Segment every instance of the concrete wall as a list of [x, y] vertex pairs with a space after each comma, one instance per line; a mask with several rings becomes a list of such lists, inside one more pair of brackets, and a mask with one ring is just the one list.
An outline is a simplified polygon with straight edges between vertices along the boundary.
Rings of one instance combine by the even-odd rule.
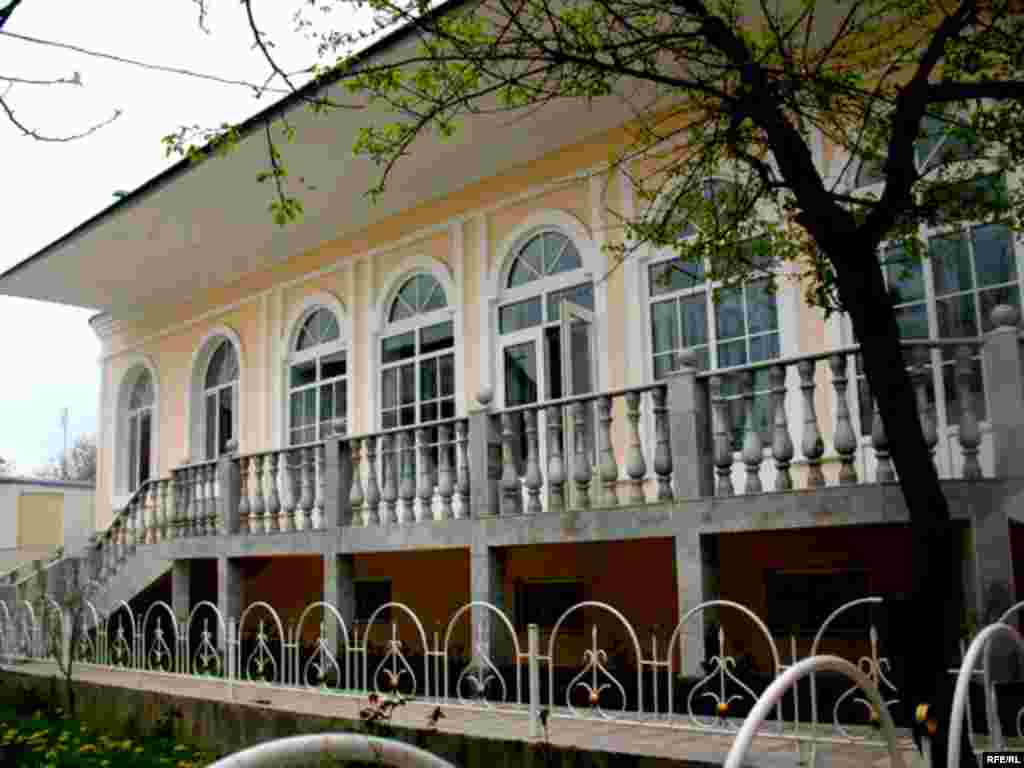
[[0, 478], [0, 572], [4, 572], [18, 565], [32, 560], [51, 556], [57, 547], [63, 547], [69, 551], [76, 551], [85, 545], [94, 528], [95, 490], [88, 484], [30, 478]]

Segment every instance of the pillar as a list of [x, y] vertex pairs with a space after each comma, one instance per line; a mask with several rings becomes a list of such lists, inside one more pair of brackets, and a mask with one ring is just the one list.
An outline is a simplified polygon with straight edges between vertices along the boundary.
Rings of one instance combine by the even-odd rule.
[[242, 596], [243, 588], [241, 559], [218, 556], [217, 561], [217, 584], [218, 592], [217, 605], [226, 624], [233, 621], [237, 624], [242, 612]]
[[692, 351], [687, 350], [678, 355], [680, 366], [667, 377], [667, 402], [669, 421], [669, 435], [672, 457], [672, 469], [673, 491], [677, 500], [714, 496], [711, 436], [709, 412], [709, 395], [706, 382], [697, 378], [697, 361]]
[[346, 440], [342, 442], [338, 435], [333, 435], [325, 441], [324, 454], [323, 479], [324, 529], [333, 530], [340, 526], [351, 526], [351, 504], [350, 497], [353, 469], [350, 443]]
[[[474, 544], [470, 553], [470, 601], [490, 603], [503, 612], [514, 625], [514, 608], [511, 596], [506, 593], [505, 585], [506, 565], [506, 549], [490, 547], [484, 543]], [[492, 610], [475, 606], [471, 611], [471, 653], [479, 648], [496, 664], [501, 663], [506, 664], [513, 663], [512, 655], [513, 645], [507, 629]]]
[[[350, 640], [355, 618], [354, 559], [353, 555], [342, 555], [329, 553], [324, 555], [323, 582], [323, 595], [322, 600], [336, 608], [344, 621]], [[324, 615], [325, 637], [330, 648], [336, 651], [340, 649], [341, 634], [337, 621], [333, 616]], [[339, 656], [339, 663], [344, 669], [344, 661]]]
[[[704, 601], [717, 598], [719, 593], [717, 540], [711, 536], [701, 537], [695, 528], [675, 535], [675, 564], [678, 606], [677, 624], [689, 611]], [[677, 670], [688, 676], [702, 674], [702, 663], [705, 659], [705, 628], [708, 623], [717, 619], [717, 612], [712, 609], [697, 614], [688, 621], [681, 631], [686, 636], [682, 655], [677, 647], [672, 650], [676, 655], [672, 663], [683, 666]]]
[[471, 511], [471, 517], [497, 516], [500, 503], [498, 481], [500, 474], [500, 444], [494, 431], [490, 406], [492, 394], [487, 391], [477, 395], [482, 407], [469, 413], [469, 444]]

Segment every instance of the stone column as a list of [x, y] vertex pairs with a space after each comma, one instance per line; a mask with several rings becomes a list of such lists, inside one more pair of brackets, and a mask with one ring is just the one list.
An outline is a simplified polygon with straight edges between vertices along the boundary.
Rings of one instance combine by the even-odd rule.
[[668, 375], [667, 406], [669, 410], [669, 436], [672, 456], [673, 488], [677, 500], [714, 496], [712, 456], [709, 410], [709, 395], [706, 382], [697, 379], [697, 360], [692, 351], [686, 350], [678, 354], [679, 368]]
[[469, 414], [469, 440], [471, 509], [470, 513], [472, 517], [496, 516], [499, 512], [500, 497], [499, 499], [498, 479], [500, 464], [495, 464], [494, 460], [496, 437], [493, 433], [490, 404], [492, 399], [492, 394], [488, 389], [479, 394], [477, 398], [482, 406]]
[[188, 619], [191, 608], [191, 583], [192, 561], [187, 559], [173, 560], [172, 567], [172, 596], [171, 605], [174, 615], [181, 627]]
[[[328, 553], [323, 556], [323, 601], [335, 607], [344, 621], [350, 640], [355, 618], [354, 559], [353, 555], [343, 555]], [[325, 635], [330, 647], [336, 651], [340, 648], [341, 634], [336, 620], [333, 616], [324, 615]], [[344, 660], [339, 656], [339, 663], [344, 669]]]
[[[505, 588], [506, 560], [506, 549], [487, 546], [485, 542], [474, 542], [470, 552], [470, 600], [488, 602], [500, 609], [514, 625], [515, 619], [512, 595], [507, 593]], [[479, 648], [496, 664], [512, 664], [512, 640], [507, 629], [496, 615], [488, 609], [474, 607], [471, 611], [471, 642], [473, 647], [467, 650], [470, 655]]]
[[1024, 459], [1019, 448], [1024, 444], [1024, 377], [1022, 373], [1022, 359], [1018, 309], [1001, 304], [992, 311], [991, 316], [995, 328], [986, 335], [983, 351], [986, 384], [990, 408], [989, 419], [991, 424], [995, 458], [995, 477], [1000, 478], [1024, 478]]
[[342, 441], [337, 434], [325, 440], [325, 457], [323, 470], [323, 508], [324, 516], [323, 525], [326, 530], [334, 530], [341, 526], [351, 525], [351, 508], [350, 493], [352, 485], [352, 459], [350, 442]]
[[218, 608], [226, 624], [230, 619], [237, 622], [241, 615], [243, 592], [241, 559], [218, 556], [217, 562]]
[[[678, 612], [676, 623], [690, 610], [704, 601], [717, 598], [719, 592], [717, 541], [711, 536], [701, 537], [695, 528], [675, 535], [675, 567], [677, 588]], [[717, 611], [712, 610], [695, 615], [687, 622], [683, 629], [685, 633], [685, 654], [680, 654], [679, 646], [673, 648], [675, 670], [689, 677], [702, 674], [701, 664], [705, 658], [705, 627], [712, 621], [717, 621]]]

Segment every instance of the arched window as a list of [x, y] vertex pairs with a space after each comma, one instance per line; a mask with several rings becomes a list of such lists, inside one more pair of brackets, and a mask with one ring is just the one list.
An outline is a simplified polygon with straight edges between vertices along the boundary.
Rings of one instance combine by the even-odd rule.
[[329, 310], [320, 306], [307, 315], [298, 332], [289, 362], [289, 443], [294, 445], [318, 441], [336, 433], [343, 434], [347, 431], [347, 353], [343, 348], [338, 318]]
[[203, 394], [203, 413], [205, 458], [209, 460], [217, 458], [228, 450], [228, 443], [235, 439], [237, 386], [239, 375], [239, 364], [237, 354], [233, 345], [228, 339], [222, 339], [212, 355], [205, 374]]
[[381, 426], [385, 429], [431, 422], [455, 417], [455, 342], [453, 321], [447, 309], [448, 303], [443, 287], [433, 275], [422, 273], [409, 278], [398, 291], [388, 310], [388, 326], [381, 342]]
[[143, 370], [138, 376], [129, 396], [128, 409], [128, 491], [133, 492], [150, 478], [152, 447], [154, 388], [152, 378], [148, 370]]

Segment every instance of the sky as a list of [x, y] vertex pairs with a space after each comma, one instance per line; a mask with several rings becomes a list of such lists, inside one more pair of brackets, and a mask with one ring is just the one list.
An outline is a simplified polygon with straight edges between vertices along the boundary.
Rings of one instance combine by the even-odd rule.
[[[121, 111], [120, 118], [88, 137], [67, 143], [45, 143], [24, 136], [0, 114], [0, 272], [12, 267], [115, 201], [114, 191], [134, 189], [178, 159], [166, 158], [160, 139], [183, 125], [213, 126], [241, 120], [281, 97], [270, 93], [257, 99], [250, 88], [225, 85], [179, 75], [146, 70], [0, 35], [0, 95], [7, 87], [2, 77], [42, 80], [80, 76], [83, 86], [14, 84], [4, 97], [18, 119], [39, 133], [62, 136], [79, 133]], [[0, 383], [0, 457], [14, 461], [19, 474], [29, 474], [61, 453], [64, 439], [60, 419], [61, 408], [69, 407], [68, 445], [79, 435], [97, 433], [100, 344], [87, 322], [95, 310], [0, 296], [0, 342], [4, 363]], [[226, 78], [264, 83], [270, 70], [254, 47], [242, 6], [236, 1], [209, 0], [208, 35], [200, 29], [196, 0], [126, 3], [121, 0], [94, 0], [86, 4], [58, 0], [23, 0], [3, 31]], [[252, 3], [257, 23], [276, 40], [275, 55], [286, 69], [298, 70], [316, 60], [316, 44], [293, 31], [292, 13], [309, 2], [266, 0]], [[323, 17], [338, 27], [348, 16]]]

